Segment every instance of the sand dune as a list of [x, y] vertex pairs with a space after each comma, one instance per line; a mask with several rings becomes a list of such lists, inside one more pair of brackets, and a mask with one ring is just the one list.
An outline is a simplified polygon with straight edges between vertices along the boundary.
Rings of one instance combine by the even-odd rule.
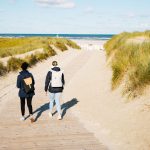
[[[31, 56], [29, 55], [37, 53], [42, 53], [43, 52], [43, 48], [39, 49], [36, 49], [32, 51], [26, 52], [28, 53], [15, 55], [13, 57], [19, 58], [23, 58], [27, 56]], [[0, 61], [5, 65], [7, 65], [7, 61], [13, 56], [7, 56], [9, 57], [0, 58]]]
[[[121, 90], [119, 89], [113, 92], [111, 90], [111, 80], [112, 72], [106, 62], [105, 51], [101, 49], [104, 41], [92, 41], [82, 40], [80, 41], [75, 41], [83, 48], [80, 51], [71, 49], [70, 50], [53, 57], [42, 63], [37, 64], [31, 71], [34, 74], [36, 82], [36, 95], [34, 98], [34, 109], [38, 108], [48, 102], [48, 97], [45, 97], [43, 89], [44, 89], [44, 81], [46, 73], [50, 69], [52, 60], [57, 60], [64, 71], [66, 80], [66, 85], [61, 102], [62, 104], [74, 99], [79, 102], [68, 110], [66, 114], [70, 115], [63, 120], [59, 127], [59, 132], [53, 132], [55, 127], [49, 126], [47, 115], [47, 110], [42, 114], [34, 127], [37, 130], [29, 129], [32, 126], [28, 123], [23, 124], [24, 131], [26, 127], [30, 132], [22, 132], [27, 136], [24, 137], [32, 137], [32, 134], [45, 136], [42, 131], [42, 126], [47, 128], [43, 131], [48, 133], [47, 137], [50, 139], [51, 133], [46, 130], [47, 129], [58, 135], [63, 133], [65, 124], [70, 132], [68, 134], [81, 131], [84, 128], [81, 128], [82, 124], [86, 129], [86, 133], [93, 133], [105, 147], [99, 145], [92, 134], [87, 142], [91, 142], [92, 137], [97, 147], [87, 147], [86, 138], [82, 142], [78, 141], [80, 143], [73, 142], [76, 150], [83, 149], [99, 150], [107, 148], [111, 150], [150, 150], [150, 111], [149, 112], [150, 97], [148, 94], [141, 98], [135, 100], [131, 102], [127, 102], [127, 100], [121, 96]], [[1, 118], [0, 121], [3, 125], [0, 129], [0, 139], [3, 139], [3, 135], [9, 134], [11, 130], [11, 134], [14, 139], [18, 137], [15, 133], [19, 134], [18, 127], [21, 124], [18, 119], [20, 115], [18, 104], [17, 90], [15, 87], [17, 73], [12, 73], [0, 79], [0, 104], [1, 102], [0, 113]], [[80, 130], [76, 130], [75, 126], [67, 124], [73, 119], [74, 123], [79, 120], [82, 123], [78, 126]], [[36, 141], [29, 139], [35, 144], [33, 145], [30, 143], [36, 149]], [[12, 140], [6, 139], [3, 143], [7, 143]], [[54, 125], [59, 126], [56, 121]], [[13, 131], [10, 129], [13, 124]], [[60, 149], [56, 147], [52, 149]], [[83, 139], [83, 136], [78, 139]], [[70, 150], [67, 145], [64, 145]], [[7, 105], [8, 107], [9, 111], [7, 111]], [[83, 145], [85, 141], [85, 148]], [[73, 118], [79, 118], [76, 120]], [[21, 143], [24, 140], [20, 140]]]

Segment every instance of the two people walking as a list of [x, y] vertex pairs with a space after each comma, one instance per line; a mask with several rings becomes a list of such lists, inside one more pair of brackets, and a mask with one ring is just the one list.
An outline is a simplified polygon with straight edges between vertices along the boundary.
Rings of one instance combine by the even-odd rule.
[[[52, 111], [54, 103], [54, 101], [55, 101], [58, 114], [58, 118], [56, 119], [61, 120], [62, 118], [61, 111], [60, 98], [62, 91], [63, 93], [63, 88], [65, 83], [63, 71], [58, 67], [58, 65], [57, 61], [53, 61], [52, 64], [53, 67], [51, 69], [47, 74], [45, 82], [45, 88], [46, 96], [48, 91], [49, 93], [50, 102], [49, 105], [49, 116], [52, 117]], [[25, 101], [27, 101], [27, 104], [29, 112], [29, 117], [32, 123], [34, 122], [33, 113], [32, 103], [32, 99], [35, 94], [35, 87], [34, 89], [35, 81], [33, 75], [27, 70], [29, 66], [29, 64], [25, 62], [21, 65], [22, 70], [19, 74], [17, 78], [17, 88], [19, 88], [19, 93], [21, 110], [22, 118], [21, 116], [20, 120], [25, 120]]]

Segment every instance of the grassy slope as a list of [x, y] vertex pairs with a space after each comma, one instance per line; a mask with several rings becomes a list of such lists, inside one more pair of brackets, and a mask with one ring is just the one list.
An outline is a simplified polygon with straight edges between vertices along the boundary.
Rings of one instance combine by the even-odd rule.
[[[111, 57], [111, 66], [113, 71], [112, 84], [112, 88], [114, 89], [117, 87], [125, 80], [125, 83], [123, 93], [128, 95], [129, 97], [133, 97], [138, 95], [142, 93], [146, 86], [150, 84], [150, 31], [145, 31], [147, 32], [139, 32], [129, 33], [125, 32], [115, 36], [105, 44], [105, 47], [108, 58]], [[140, 37], [145, 37], [146, 40], [142, 42], [134, 42], [133, 38], [134, 39], [138, 38]]]
[[43, 37], [32, 37], [28, 38], [0, 38], [0, 57], [12, 56], [18, 54], [27, 53], [25, 52], [31, 51], [38, 48], [43, 48], [45, 52], [41, 53], [37, 53], [30, 55], [32, 56], [27, 56], [23, 59], [12, 57], [8, 60], [7, 65], [8, 66], [4, 66], [0, 61], [0, 76], [4, 75], [5, 74], [10, 71], [15, 71], [19, 69], [20, 68], [20, 64], [24, 61], [28, 62], [30, 65], [31, 66], [35, 65], [38, 62], [46, 59], [51, 56], [55, 55], [56, 53], [52, 47], [50, 46], [53, 45], [62, 51], [64, 51], [68, 49], [67, 46], [71, 47], [72, 48], [80, 49], [80, 47], [75, 43], [68, 39], [59, 38]]
[[52, 44], [58, 48], [63, 51], [68, 49], [67, 48], [66, 45], [70, 46], [70, 47], [79, 49], [80, 47], [75, 44], [75, 43], [70, 40], [61, 38], [60, 38], [42, 37], [30, 37], [26, 38], [0, 38], [0, 57], [12, 56], [18, 54], [22, 54], [31, 51], [35, 49], [41, 48], [48, 49], [50, 43], [51, 46]]

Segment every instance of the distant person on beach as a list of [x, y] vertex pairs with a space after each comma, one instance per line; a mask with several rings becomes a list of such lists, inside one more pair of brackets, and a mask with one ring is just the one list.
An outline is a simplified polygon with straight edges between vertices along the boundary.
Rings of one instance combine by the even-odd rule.
[[32, 99], [35, 94], [34, 90], [34, 86], [35, 82], [33, 76], [27, 69], [29, 66], [29, 64], [25, 62], [21, 65], [22, 70], [19, 74], [17, 78], [17, 88], [19, 88], [19, 95], [20, 99], [21, 111], [22, 117], [19, 119], [22, 121], [26, 120], [25, 119], [25, 101], [27, 101], [27, 104], [29, 112], [29, 117], [31, 121], [32, 124], [34, 121], [34, 119], [32, 115], [33, 114], [32, 107]]
[[61, 113], [60, 98], [62, 91], [63, 93], [63, 88], [65, 83], [63, 71], [58, 67], [58, 65], [57, 61], [53, 61], [52, 64], [53, 67], [51, 69], [47, 74], [45, 82], [45, 91], [47, 96], [47, 91], [49, 91], [50, 102], [49, 106], [50, 112], [49, 111], [49, 116], [52, 117], [52, 113], [53, 105], [54, 101], [55, 101], [58, 114], [58, 118], [56, 119], [61, 120], [62, 118]]

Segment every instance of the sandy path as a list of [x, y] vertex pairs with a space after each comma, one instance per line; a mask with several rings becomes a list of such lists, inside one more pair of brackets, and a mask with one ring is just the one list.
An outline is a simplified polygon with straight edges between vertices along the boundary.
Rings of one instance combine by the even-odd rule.
[[[43, 91], [44, 87], [44, 81], [46, 73], [50, 69], [50, 65], [52, 60], [58, 60], [65, 71], [65, 75], [67, 86], [70, 82], [74, 75], [87, 63], [91, 56], [90, 54], [85, 51], [80, 51], [70, 50], [52, 58], [51, 58], [44, 62], [39, 64], [30, 71], [35, 75], [36, 85], [36, 95], [33, 100], [33, 105], [35, 109], [35, 116], [37, 121], [33, 125], [27, 119], [24, 123], [19, 121], [20, 114], [19, 101], [17, 95], [18, 90], [15, 88], [15, 84], [17, 75], [16, 73], [12, 73], [5, 77], [0, 79], [1, 84], [0, 85], [1, 92], [0, 93], [0, 105], [1, 103], [0, 112], [0, 149], [9, 149], [14, 150], [27, 149], [60, 150], [58, 149], [65, 150], [102, 150], [106, 149], [94, 136], [91, 132], [88, 132], [71, 112], [70, 112], [72, 108], [78, 106], [78, 101], [75, 97], [71, 97], [66, 103], [64, 102], [63, 106], [64, 112], [63, 110], [64, 117], [62, 121], [56, 121], [57, 113], [51, 121], [48, 115], [48, 105], [49, 99], [45, 95]], [[64, 100], [63, 98], [62, 104]]]
[[87, 51], [91, 56], [87, 63], [80, 69], [72, 79], [68, 86], [66, 88], [64, 92], [64, 99], [67, 101], [73, 96], [77, 98], [79, 102], [77, 106], [72, 108], [73, 112], [80, 120], [89, 131], [93, 132], [100, 141], [107, 145], [108, 149], [115, 150], [149, 150], [150, 148], [150, 94], [146, 94], [144, 97], [138, 98], [133, 101], [127, 102], [127, 99], [123, 98], [121, 94], [122, 89], [118, 89], [112, 92], [111, 89], [111, 81], [112, 73], [111, 69], [107, 65], [106, 60], [105, 51], [95, 50], [91, 51]]

